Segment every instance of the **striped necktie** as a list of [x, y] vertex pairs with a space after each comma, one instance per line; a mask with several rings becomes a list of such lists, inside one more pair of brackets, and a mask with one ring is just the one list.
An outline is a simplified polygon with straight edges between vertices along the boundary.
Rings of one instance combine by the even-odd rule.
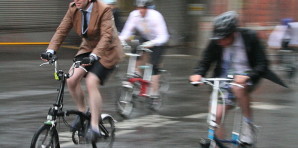
[[87, 30], [88, 26], [87, 19], [87, 14], [88, 12], [84, 10], [81, 10], [81, 11], [83, 15], [83, 26], [82, 35], [83, 37], [87, 37]]

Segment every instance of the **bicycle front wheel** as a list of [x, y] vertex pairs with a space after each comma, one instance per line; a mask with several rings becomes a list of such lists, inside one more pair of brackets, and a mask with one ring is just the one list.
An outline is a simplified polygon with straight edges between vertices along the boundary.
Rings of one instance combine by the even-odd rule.
[[133, 89], [131, 88], [122, 87], [121, 92], [120, 90], [120, 95], [117, 100], [116, 104], [117, 110], [119, 114], [126, 118], [129, 118], [133, 110], [133, 95], [134, 97], [133, 93]]
[[60, 148], [59, 141], [58, 133], [55, 127], [53, 127], [50, 125], [44, 125], [40, 127], [33, 137], [32, 140], [30, 148]]

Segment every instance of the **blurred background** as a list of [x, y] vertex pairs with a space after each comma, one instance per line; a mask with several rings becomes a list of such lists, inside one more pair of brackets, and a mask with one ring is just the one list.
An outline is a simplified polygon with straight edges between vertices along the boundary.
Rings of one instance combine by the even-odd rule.
[[[112, 76], [109, 84], [102, 87], [104, 100], [104, 112], [112, 115], [118, 120], [114, 148], [154, 148], [158, 147], [167, 148], [182, 148], [199, 147], [199, 138], [207, 136], [206, 115], [208, 108], [209, 89], [205, 87], [193, 87], [188, 82], [188, 78], [197, 62], [200, 54], [206, 45], [212, 30], [212, 22], [215, 16], [229, 10], [235, 10], [240, 14], [241, 20], [240, 25], [257, 31], [266, 46], [270, 34], [283, 18], [291, 18], [298, 21], [298, 0], [154, 0], [155, 9], [161, 12], [165, 19], [171, 36], [164, 60], [165, 67], [171, 75], [168, 96], [161, 111], [157, 113], [149, 113], [139, 110], [140, 115], [133, 119], [124, 120], [115, 112], [115, 95], [118, 91], [122, 81]], [[47, 45], [67, 10], [69, 4], [73, 0], [0, 0], [0, 107], [0, 148], [16, 148], [29, 147], [33, 134], [46, 118], [47, 111], [56, 98], [56, 90], [58, 86], [58, 82], [52, 79], [53, 66], [38, 67], [42, 62], [39, 58], [41, 52], [46, 49]], [[274, 147], [289, 148], [297, 147], [298, 143], [297, 138], [298, 134], [297, 125], [298, 120], [297, 77], [293, 77], [289, 80], [284, 74], [284, 69], [273, 69], [288, 83], [292, 84], [289, 90], [265, 80], [254, 94], [253, 105], [256, 123], [261, 126], [258, 138], [258, 148], [270, 148]], [[81, 39], [72, 31], [58, 53], [62, 70], [68, 69]], [[117, 6], [121, 12], [121, 18], [124, 23], [129, 13], [135, 9], [134, 0], [117, 0]], [[62, 136], [61, 147], [74, 147], [69, 135]], [[65, 109], [76, 108], [67, 91], [65, 97]], [[273, 55], [278, 54], [275, 49], [266, 48], [268, 55]], [[125, 63], [118, 75], [126, 74]], [[296, 63], [296, 59], [291, 64]]]
[[[282, 18], [290, 18], [297, 19], [298, 9], [296, 9], [298, 2], [297, 0], [154, 0], [155, 8], [162, 13], [166, 20], [171, 37], [169, 45], [171, 46], [184, 47], [183, 51], [180, 47], [176, 52], [186, 54], [198, 55], [201, 49], [205, 47], [209, 35], [212, 28], [211, 22], [215, 16], [228, 10], [236, 10], [241, 16], [241, 26], [257, 30], [262, 39], [267, 40], [269, 34], [273, 29], [276, 24], [279, 24]], [[0, 28], [1, 42], [12, 42], [16, 41], [21, 42], [48, 42], [64, 15], [71, 0], [8, 0], [0, 0]], [[134, 9], [134, 0], [118, 0], [117, 5], [120, 9], [123, 22], [124, 22], [130, 11]], [[79, 41], [74, 34], [68, 37], [67, 44], [77, 44]], [[44, 37], [40, 39], [39, 35]], [[35, 32], [34, 36], [31, 35]]]

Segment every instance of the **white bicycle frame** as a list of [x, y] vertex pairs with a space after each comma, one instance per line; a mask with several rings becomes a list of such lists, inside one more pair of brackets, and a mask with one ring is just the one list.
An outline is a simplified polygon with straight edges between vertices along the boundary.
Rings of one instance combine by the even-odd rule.
[[[136, 65], [137, 57], [141, 56], [140, 54], [126, 53], [127, 56], [129, 56], [129, 60], [128, 64], [127, 75], [130, 76], [134, 76]], [[144, 72], [143, 76], [143, 80], [151, 81], [152, 73], [152, 64], [148, 63], [144, 64], [146, 65], [142, 65], [137, 68], [144, 69], [145, 69]], [[145, 52], [147, 52], [146, 50]]]
[[[227, 78], [204, 78], [199, 82], [191, 82], [191, 84], [197, 84], [204, 83], [209, 85], [212, 86], [213, 89], [210, 98], [210, 108], [207, 120], [208, 126], [208, 139], [212, 140], [211, 141], [209, 148], [214, 148], [216, 147], [215, 136], [215, 129], [219, 126], [216, 122], [216, 118], [218, 102], [218, 98], [221, 96], [223, 98], [224, 98], [224, 95], [221, 89], [220, 88], [220, 82], [223, 81], [227, 81], [228, 84], [231, 85], [239, 87], [244, 88], [243, 86], [235, 83], [232, 83], [233, 79]], [[232, 143], [236, 145], [238, 145], [238, 143], [234, 141], [238, 141], [240, 133], [240, 124], [236, 124], [242, 117], [242, 115], [238, 113], [239, 114], [235, 114], [234, 121], [234, 125], [232, 133], [232, 138], [230, 143]], [[221, 121], [222, 124], [224, 122], [225, 114], [225, 100], [226, 99], [222, 99], [223, 103], [223, 113]]]

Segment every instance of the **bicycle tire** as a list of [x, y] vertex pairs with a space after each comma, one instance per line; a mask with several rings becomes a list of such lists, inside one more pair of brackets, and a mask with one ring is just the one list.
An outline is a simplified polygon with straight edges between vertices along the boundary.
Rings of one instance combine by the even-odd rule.
[[164, 93], [168, 92], [168, 91], [170, 88], [170, 73], [165, 70], [160, 70], [161, 74], [160, 72], [159, 85], [159, 91], [160, 93]]
[[[92, 147], [95, 148], [112, 148], [113, 146], [115, 135], [115, 124], [114, 120], [110, 117], [109, 116], [102, 119], [102, 120], [99, 124], [100, 129], [101, 129], [103, 137], [102, 135], [102, 137], [98, 139], [96, 143], [92, 143]], [[108, 132], [108, 134], [103, 132], [104, 131], [103, 126]]]
[[129, 118], [133, 110], [134, 106], [133, 99], [134, 95], [133, 94], [133, 90], [132, 88], [122, 87], [120, 91], [120, 94], [116, 101], [116, 105], [117, 111], [120, 115], [126, 118]]
[[42, 125], [34, 135], [32, 139], [31, 145], [30, 148], [60, 148], [59, 139], [58, 133], [54, 125], [54, 127], [50, 126], [52, 125], [48, 125], [44, 124], [46, 125]]

